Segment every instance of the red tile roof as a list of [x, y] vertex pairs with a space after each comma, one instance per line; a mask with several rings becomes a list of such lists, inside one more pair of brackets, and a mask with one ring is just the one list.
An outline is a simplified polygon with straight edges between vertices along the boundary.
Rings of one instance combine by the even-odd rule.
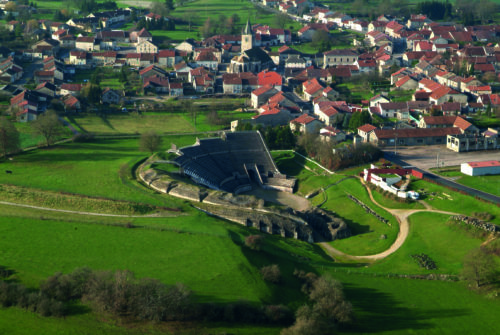
[[486, 161], [470, 162], [466, 163], [471, 167], [475, 168], [494, 167], [500, 167], [500, 161], [490, 160], [491, 161]]
[[307, 114], [303, 114], [301, 115], [295, 119], [290, 122], [294, 123], [307, 124], [317, 119]]
[[357, 129], [362, 131], [366, 133], [368, 133], [378, 128], [376, 128], [376, 127], [370, 124], [366, 124], [364, 125], [357, 128]]

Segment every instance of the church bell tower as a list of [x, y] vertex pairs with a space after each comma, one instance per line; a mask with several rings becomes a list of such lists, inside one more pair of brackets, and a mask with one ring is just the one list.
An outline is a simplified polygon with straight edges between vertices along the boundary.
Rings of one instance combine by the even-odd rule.
[[242, 32], [241, 49], [242, 54], [243, 52], [253, 48], [254, 44], [254, 37], [250, 22], [251, 21], [247, 20], [246, 27]]

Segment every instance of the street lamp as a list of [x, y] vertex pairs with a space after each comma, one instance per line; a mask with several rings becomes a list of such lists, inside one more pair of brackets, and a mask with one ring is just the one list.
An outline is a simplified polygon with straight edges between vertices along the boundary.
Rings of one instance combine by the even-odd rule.
[[400, 122], [396, 121], [396, 124], [394, 129], [395, 131], [395, 137], [394, 152], [394, 156], [397, 156], [397, 147], [398, 135], [397, 131], [398, 127], [398, 123]]

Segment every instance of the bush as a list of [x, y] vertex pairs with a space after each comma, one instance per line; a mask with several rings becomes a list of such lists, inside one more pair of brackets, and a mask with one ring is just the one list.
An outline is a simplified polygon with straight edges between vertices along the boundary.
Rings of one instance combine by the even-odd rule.
[[434, 261], [427, 255], [423, 253], [421, 254], [415, 254], [410, 256], [419, 264], [419, 266], [428, 270], [433, 270], [437, 269], [437, 267]]
[[484, 221], [490, 221], [494, 219], [495, 217], [494, 215], [488, 212], [473, 212], [472, 215], [473, 216]]
[[264, 313], [269, 322], [281, 324], [289, 324], [294, 321], [293, 320], [293, 315], [289, 308], [283, 305], [269, 305], [264, 307]]
[[94, 141], [95, 138], [93, 134], [83, 133], [78, 133], [72, 137], [72, 141], [78, 143], [90, 142]]
[[276, 284], [280, 282], [281, 278], [281, 272], [279, 266], [275, 264], [267, 266], [265, 266], [260, 269], [261, 274], [263, 279], [266, 281]]
[[250, 235], [245, 238], [245, 245], [251, 249], [253, 250], [260, 251], [264, 241], [264, 236], [260, 235]]

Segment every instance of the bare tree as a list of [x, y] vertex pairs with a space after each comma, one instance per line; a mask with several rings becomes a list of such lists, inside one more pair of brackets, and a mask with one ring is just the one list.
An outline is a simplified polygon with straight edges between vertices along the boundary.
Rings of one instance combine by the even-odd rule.
[[56, 113], [52, 110], [47, 110], [44, 114], [40, 115], [36, 120], [31, 123], [34, 132], [44, 137], [46, 142], [47, 147], [53, 144], [57, 137], [63, 133], [63, 127], [60, 122]]
[[18, 151], [20, 148], [20, 138], [19, 133], [13, 123], [4, 117], [0, 117], [0, 149], [3, 155], [3, 159], [7, 157], [7, 154]]
[[162, 143], [162, 138], [156, 133], [152, 131], [151, 131], [144, 133], [141, 135], [140, 142], [140, 150], [149, 152], [152, 154], [159, 149]]
[[481, 248], [479, 248], [471, 251], [467, 254], [464, 260], [464, 265], [463, 269], [462, 274], [466, 280], [475, 284], [476, 288], [478, 288], [483, 285], [491, 283], [497, 277], [495, 260], [494, 260], [493, 256]]

